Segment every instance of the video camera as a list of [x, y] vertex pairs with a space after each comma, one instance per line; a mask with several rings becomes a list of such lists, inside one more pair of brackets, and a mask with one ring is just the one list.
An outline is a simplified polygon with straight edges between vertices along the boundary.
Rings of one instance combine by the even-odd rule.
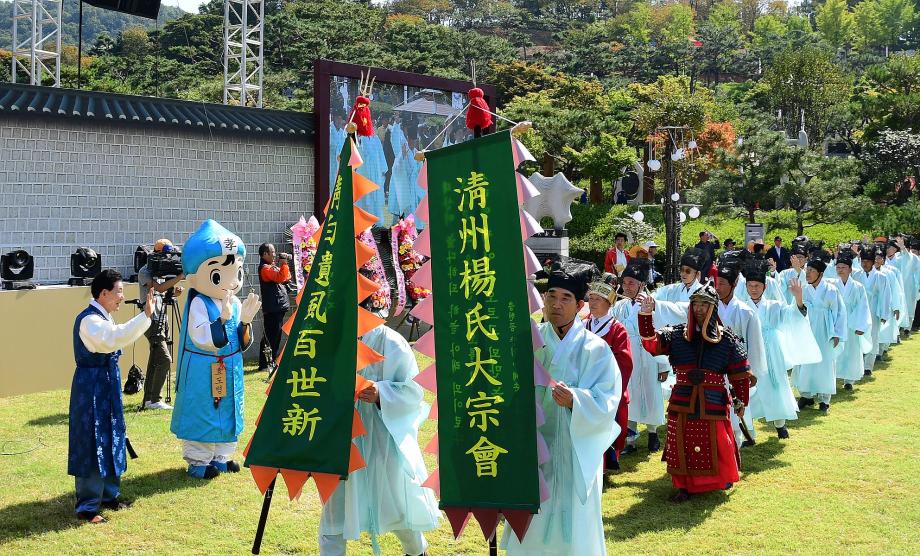
[[146, 265], [151, 275], [156, 278], [173, 278], [183, 273], [181, 257], [182, 253], [180, 249], [174, 246], [170, 245], [165, 246], [163, 251], [157, 252], [150, 247], [143, 245], [139, 245], [135, 251], [134, 258], [134, 267], [136, 272]]
[[182, 252], [174, 247], [171, 251], [151, 252], [147, 260], [147, 267], [153, 277], [160, 278], [172, 278], [178, 276], [183, 273], [182, 262]]

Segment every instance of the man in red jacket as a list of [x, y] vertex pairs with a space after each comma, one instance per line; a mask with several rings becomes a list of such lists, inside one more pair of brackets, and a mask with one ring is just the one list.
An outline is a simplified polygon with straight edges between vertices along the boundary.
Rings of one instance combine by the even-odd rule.
[[627, 389], [632, 370], [632, 357], [627, 328], [610, 314], [610, 308], [616, 300], [615, 277], [611, 274], [605, 273], [601, 280], [589, 283], [588, 302], [590, 314], [585, 320], [585, 328], [594, 333], [607, 342], [610, 347], [619, 367], [622, 377], [623, 393], [617, 410], [616, 419], [621, 431], [611, 447], [605, 454], [605, 473], [619, 469], [619, 453], [624, 448], [628, 426], [628, 409], [629, 397]]
[[628, 263], [631, 258], [625, 247], [627, 239], [626, 233], [618, 232], [615, 236], [615, 245], [607, 251], [605, 258], [604, 267], [605, 272], [611, 273], [619, 275]]
[[[263, 243], [259, 249], [260, 258], [259, 269], [260, 292], [262, 301], [263, 323], [263, 334], [271, 349], [271, 357], [276, 361], [278, 357], [282, 335], [282, 328], [286, 314], [290, 307], [290, 302], [285, 284], [292, 278], [287, 262], [292, 258], [290, 254], [284, 253], [276, 253], [275, 245], [268, 243]], [[265, 353], [261, 351], [259, 369], [263, 370], [269, 368], [273, 362], [266, 359]]]

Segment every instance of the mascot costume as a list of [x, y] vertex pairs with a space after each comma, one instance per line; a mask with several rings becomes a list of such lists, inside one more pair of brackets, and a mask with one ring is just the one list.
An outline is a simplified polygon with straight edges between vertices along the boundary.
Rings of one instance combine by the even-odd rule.
[[232, 459], [243, 424], [243, 353], [252, 343], [252, 320], [261, 306], [258, 296], [251, 292], [242, 304], [236, 295], [242, 288], [246, 250], [240, 238], [213, 220], [206, 220], [184, 245], [182, 265], [190, 287], [181, 328], [176, 383], [176, 399], [170, 429], [183, 443], [183, 457], [188, 464], [188, 473], [191, 477], [210, 479], [222, 472], [238, 472], [240, 468]]

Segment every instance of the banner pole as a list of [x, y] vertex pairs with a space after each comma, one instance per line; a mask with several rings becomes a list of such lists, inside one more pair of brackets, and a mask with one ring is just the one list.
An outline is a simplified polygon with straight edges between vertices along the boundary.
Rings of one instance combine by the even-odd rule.
[[273, 495], [273, 491], [277, 477], [276, 476], [265, 491], [261, 513], [252, 549], [252, 554], [256, 555], [260, 554], [260, 549], [264, 531]]
[[497, 539], [497, 528], [489, 540], [489, 556], [498, 556]]

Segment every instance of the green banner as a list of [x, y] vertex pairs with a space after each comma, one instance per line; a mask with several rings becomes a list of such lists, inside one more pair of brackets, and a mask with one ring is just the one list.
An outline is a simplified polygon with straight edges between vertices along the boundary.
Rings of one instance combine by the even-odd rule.
[[341, 153], [339, 171], [311, 271], [308, 277], [282, 357], [246, 456], [245, 466], [262, 466], [347, 476], [351, 449], [357, 350], [357, 286], [352, 169], [348, 164], [351, 156], [351, 141], [346, 141]]
[[441, 508], [462, 507], [536, 511], [539, 507], [539, 492], [535, 414], [534, 361], [524, 264], [524, 254], [510, 132], [491, 135], [427, 153], [432, 270], [439, 432]]

